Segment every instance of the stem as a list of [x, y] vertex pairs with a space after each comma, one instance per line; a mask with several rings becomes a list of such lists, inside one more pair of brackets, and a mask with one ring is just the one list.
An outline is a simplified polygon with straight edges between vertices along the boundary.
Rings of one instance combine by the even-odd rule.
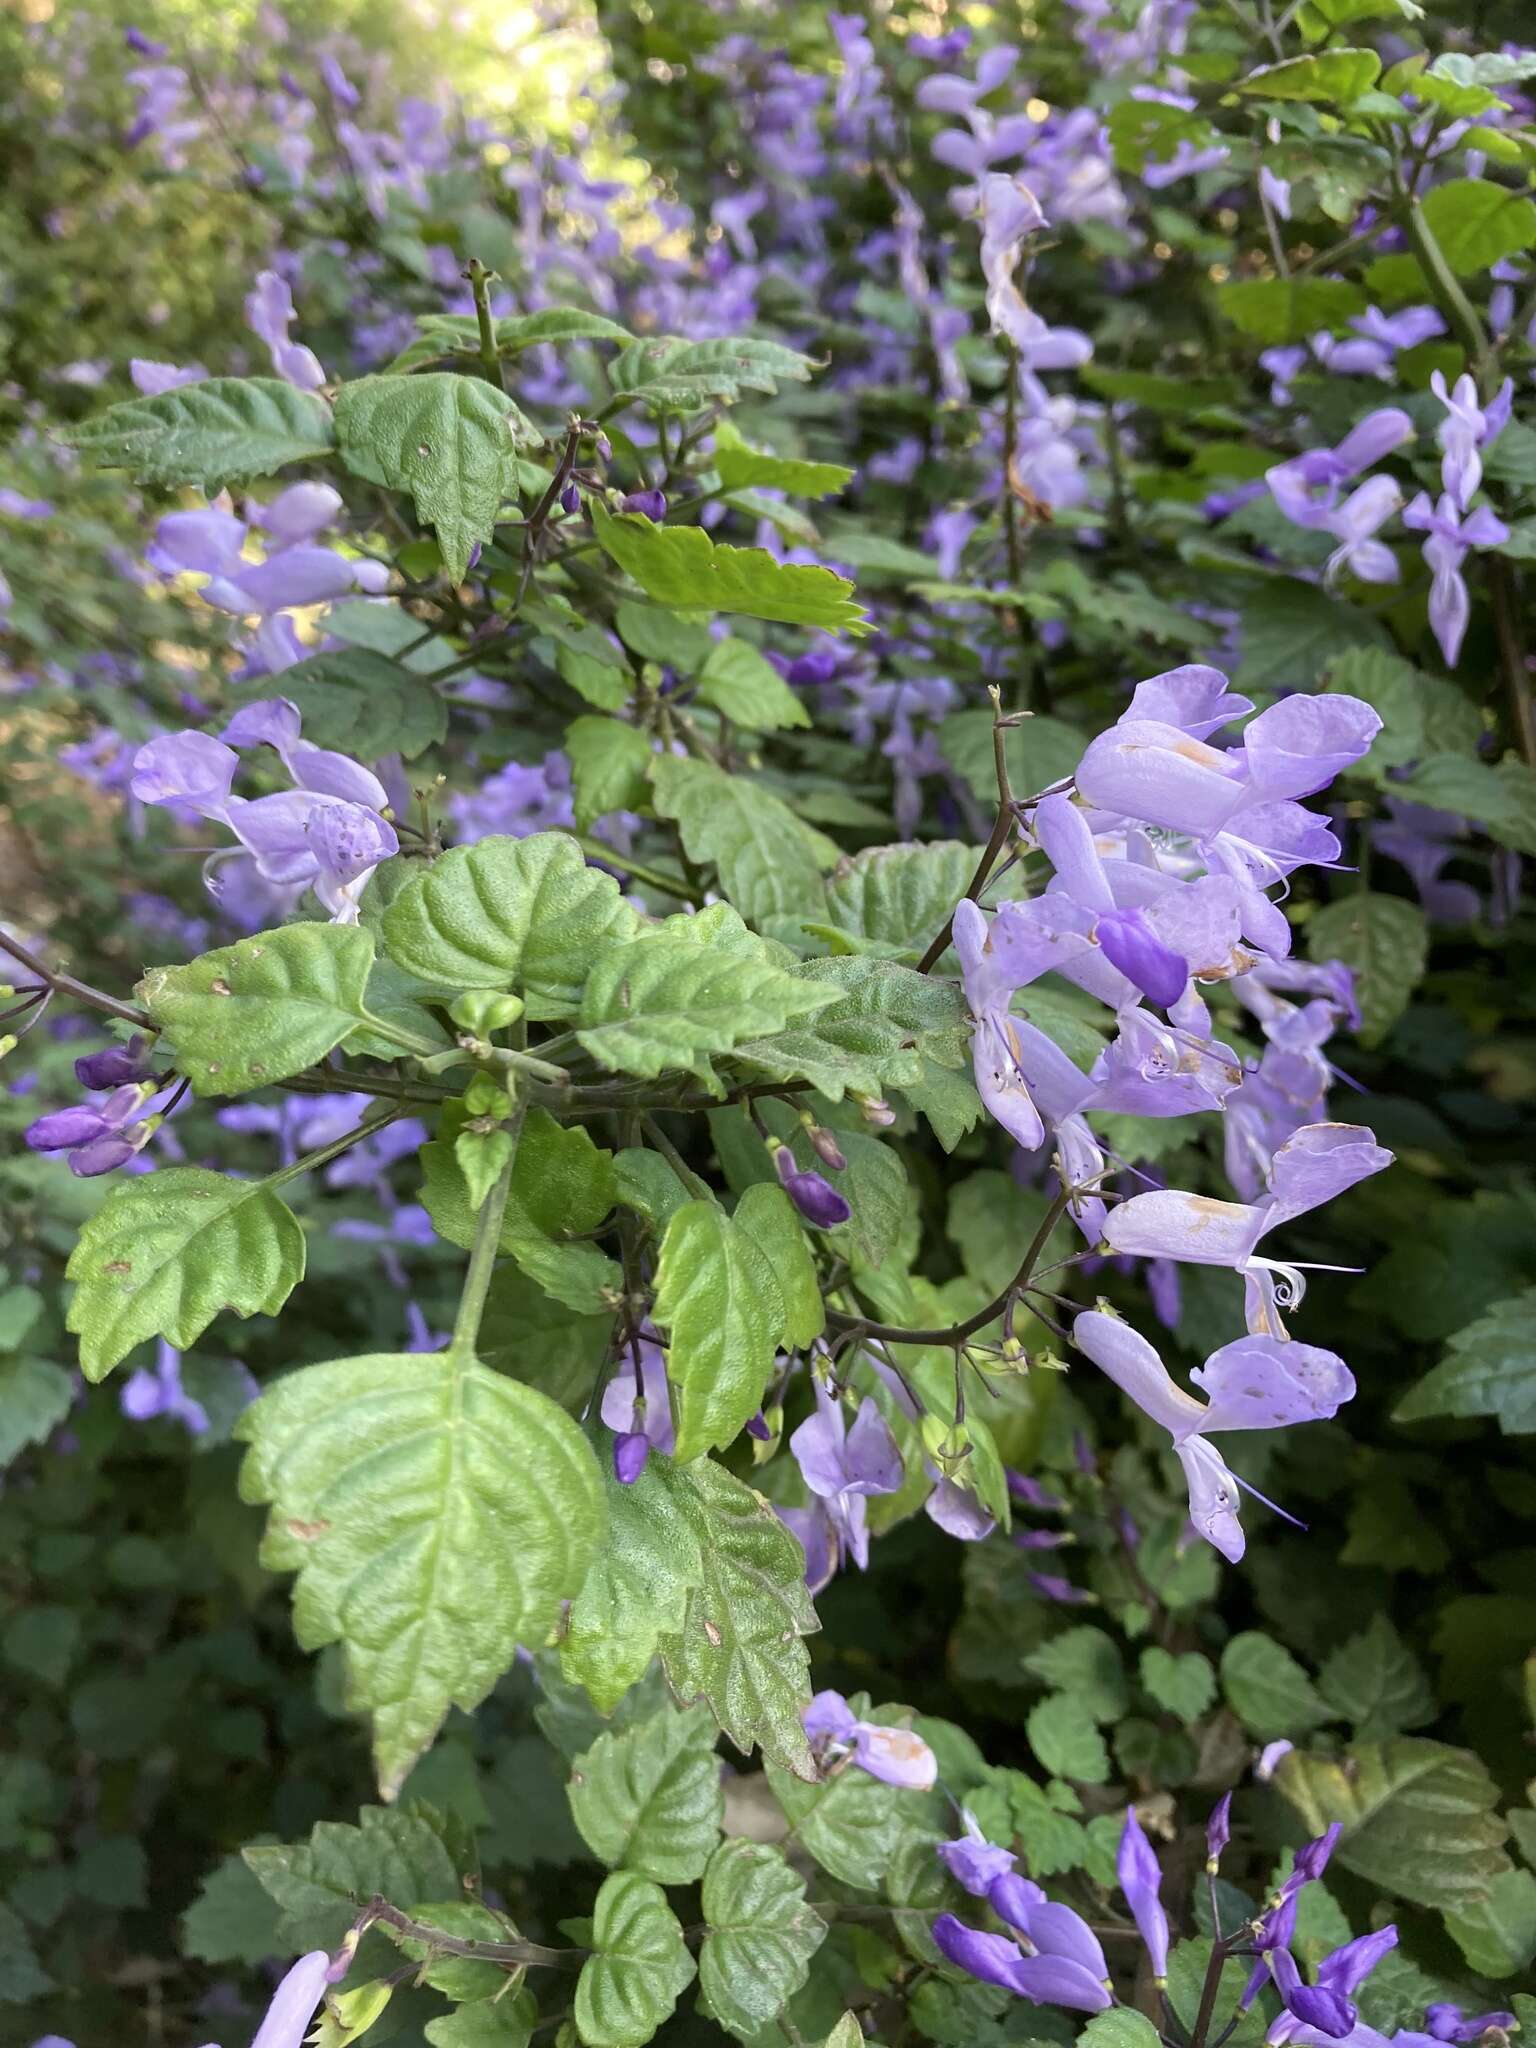
[[1223, 1967], [1227, 1957], [1227, 1945], [1223, 1939], [1215, 1939], [1213, 1944], [1202, 1988], [1201, 1998], [1188, 2048], [1204, 2048], [1219, 1991]]
[[475, 257], [471, 257], [463, 274], [471, 284], [479, 332], [479, 351], [482, 377], [499, 389], [505, 390], [494, 321], [489, 302], [489, 284], [496, 274]]
[[401, 1113], [398, 1109], [391, 1109], [384, 1115], [363, 1123], [355, 1130], [265, 1177], [261, 1185], [268, 1188], [276, 1188], [321, 1166], [397, 1119]]
[[558, 1968], [576, 1968], [590, 1952], [584, 1949], [555, 1949], [524, 1940], [501, 1942], [480, 1941], [452, 1936], [435, 1927], [414, 1920], [382, 1898], [375, 1895], [366, 1911], [370, 1923], [386, 1925], [408, 1938], [417, 1939], [439, 1954], [504, 1964], [511, 1968], [543, 1965]]
[[57, 993], [71, 996], [86, 1005], [150, 1031], [158, 1030], [147, 1013], [65, 973], [50, 969], [31, 951], [4, 932], [0, 932], [0, 946], [40, 979], [43, 984]]
[[830, 1310], [830, 1318], [863, 1335], [888, 1343], [934, 1346], [959, 1344], [1002, 1314], [1013, 1298], [1027, 1287], [1039, 1259], [1056, 1225], [1066, 1211], [1074, 1190], [1065, 1186], [1060, 1189], [1028, 1247], [1018, 1272], [1000, 1295], [967, 1319], [947, 1328], [923, 1330], [905, 1329]]
[[1517, 589], [1514, 573], [1507, 559], [1493, 554], [1486, 559], [1497, 643], [1508, 696], [1512, 724], [1522, 757], [1528, 766], [1536, 769], [1536, 721], [1533, 716], [1528, 673], [1520, 634]]
[[[995, 770], [998, 792], [998, 808], [991, 835], [965, 892], [967, 899], [976, 899], [1006, 843], [1014, 822], [1013, 800], [1006, 758], [1006, 733], [1010, 728], [1000, 714], [1000, 697], [993, 689], [995, 720], [993, 733]], [[942, 930], [929, 945], [918, 964], [918, 973], [929, 973], [950, 944], [953, 928], [952, 912]]]
[[1488, 349], [1487, 338], [1479, 318], [1446, 260], [1416, 198], [1410, 198], [1406, 208], [1405, 229], [1409, 244], [1435, 301], [1467, 351], [1474, 368], [1480, 372], [1486, 367]]
[[713, 1191], [688, 1166], [665, 1133], [651, 1116], [645, 1114], [642, 1118], [643, 1128], [652, 1145], [661, 1153], [682, 1184], [696, 1198], [714, 1201]]
[[449, 1348], [454, 1356], [461, 1359], [474, 1357], [482, 1317], [500, 1244], [501, 1231], [516, 1162], [523, 1112], [521, 1105], [514, 1112], [510, 1124], [511, 1146], [508, 1157], [477, 1218], [476, 1232]]

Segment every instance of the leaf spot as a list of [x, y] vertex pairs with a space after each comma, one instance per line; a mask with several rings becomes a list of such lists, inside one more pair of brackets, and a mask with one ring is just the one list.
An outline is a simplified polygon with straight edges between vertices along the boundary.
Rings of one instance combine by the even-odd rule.
[[307, 1521], [291, 1517], [285, 1525], [290, 1534], [303, 1541], [314, 1541], [329, 1531], [331, 1525], [328, 1520], [322, 1519]]
[[712, 1647], [720, 1647], [723, 1640], [722, 1632], [715, 1623], [706, 1617], [703, 1621], [703, 1630]]
[[214, 979], [210, 984], [210, 992], [219, 996], [229, 996], [232, 992], [229, 984], [224, 978], [220, 977]]

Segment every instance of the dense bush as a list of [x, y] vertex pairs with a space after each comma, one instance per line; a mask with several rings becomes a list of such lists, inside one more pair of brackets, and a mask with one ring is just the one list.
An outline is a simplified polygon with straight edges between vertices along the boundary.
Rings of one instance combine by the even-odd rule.
[[1533, 55], [1405, 0], [1101, 0], [949, 16], [666, 3], [541, 23], [513, 107], [465, 23], [165, 20], [6, 20], [18, 123], [3, 303], [7, 471], [0, 497], [7, 1073], [0, 1385], [8, 1750], [0, 1762], [0, 2042], [351, 2043], [641, 2048], [644, 2041], [1127, 2048], [1472, 2042], [1536, 2020], [1536, 1809], [1528, 1782], [1536, 1693], [1532, 928], [1521, 863], [1536, 847], [1527, 567], [1536, 547]]

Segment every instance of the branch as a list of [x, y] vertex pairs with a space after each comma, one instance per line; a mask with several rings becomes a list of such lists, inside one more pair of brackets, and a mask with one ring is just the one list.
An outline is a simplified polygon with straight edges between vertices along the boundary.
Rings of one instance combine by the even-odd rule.
[[[992, 832], [965, 893], [966, 898], [975, 899], [984, 885], [1005, 845], [1014, 824], [1014, 804], [1006, 758], [1006, 734], [1024, 714], [1014, 714], [1005, 719], [1000, 713], [1000, 694], [994, 686], [991, 691], [995, 714], [993, 734], [995, 771], [998, 791], [998, 809]], [[952, 913], [919, 962], [917, 972], [929, 973], [951, 943], [954, 917]]]
[[43, 985], [57, 993], [71, 996], [86, 1005], [150, 1031], [157, 1029], [146, 1012], [136, 1006], [119, 1001], [105, 992], [68, 974], [48, 968], [35, 954], [4, 932], [0, 932], [0, 946], [40, 979]]
[[512, 1969], [533, 1965], [567, 1969], [579, 1967], [590, 1952], [584, 1949], [556, 1949], [520, 1939], [506, 1942], [479, 1941], [452, 1936], [428, 1924], [415, 1921], [380, 1896], [373, 1897], [365, 1915], [371, 1924], [383, 1924], [406, 1938], [419, 1941], [434, 1952], [460, 1958], [498, 1963]]

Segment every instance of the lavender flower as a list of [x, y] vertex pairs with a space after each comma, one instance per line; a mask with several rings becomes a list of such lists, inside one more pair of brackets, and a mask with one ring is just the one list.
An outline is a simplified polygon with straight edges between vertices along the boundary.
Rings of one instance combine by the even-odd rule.
[[993, 1882], [1013, 1871], [1017, 1862], [1014, 1855], [987, 1840], [971, 1812], [962, 1806], [960, 1816], [964, 1831], [960, 1838], [937, 1844], [937, 1853], [952, 1876], [969, 1892], [977, 1896], [985, 1896]]
[[275, 374], [301, 389], [317, 391], [326, 383], [326, 374], [315, 355], [307, 347], [290, 341], [289, 330], [296, 316], [291, 290], [285, 280], [275, 272], [267, 269], [258, 275], [254, 289], [245, 300], [245, 316], [247, 324], [268, 349]]
[[1471, 547], [1495, 547], [1509, 538], [1509, 528], [1485, 505], [1462, 516], [1452, 493], [1444, 493], [1435, 507], [1422, 491], [1403, 511], [1403, 525], [1426, 534], [1423, 557], [1432, 574], [1428, 619], [1448, 667], [1455, 668], [1470, 615], [1470, 597], [1461, 567]]
[[1117, 1876], [1147, 1951], [1155, 1980], [1160, 1984], [1166, 1980], [1170, 1926], [1160, 1899], [1161, 1868], [1133, 1808], [1128, 1806], [1117, 1855]]
[[79, 1105], [48, 1113], [30, 1124], [24, 1135], [28, 1148], [35, 1152], [65, 1152], [71, 1172], [78, 1177], [95, 1177], [127, 1164], [144, 1148], [163, 1122], [163, 1115], [149, 1112], [160, 1083], [129, 1084], [116, 1088], [100, 1106]]
[[1431, 375], [1431, 389], [1448, 413], [1437, 431], [1437, 442], [1442, 452], [1442, 480], [1444, 493], [1460, 511], [1467, 511], [1482, 479], [1482, 450], [1503, 431], [1510, 418], [1514, 382], [1506, 378], [1497, 396], [1484, 408], [1480, 403], [1475, 378], [1465, 372], [1448, 393], [1443, 373], [1437, 369]]
[[802, 1711], [802, 1722], [814, 1754], [824, 1771], [845, 1758], [880, 1781], [907, 1789], [928, 1790], [937, 1779], [937, 1760], [931, 1748], [913, 1730], [863, 1721], [854, 1716], [844, 1696], [831, 1689], [819, 1692]]

